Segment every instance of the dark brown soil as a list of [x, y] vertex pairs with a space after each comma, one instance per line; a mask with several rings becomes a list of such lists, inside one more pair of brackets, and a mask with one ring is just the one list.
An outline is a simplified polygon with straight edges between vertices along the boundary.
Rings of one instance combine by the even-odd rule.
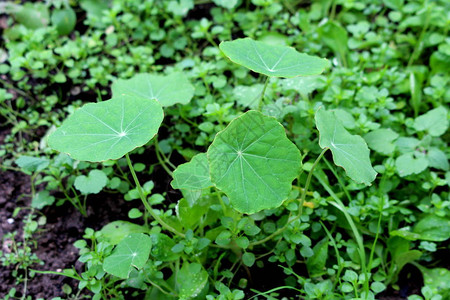
[[[40, 270], [60, 271], [75, 266], [78, 272], [82, 271], [82, 264], [78, 262], [78, 250], [72, 245], [76, 240], [81, 239], [85, 229], [89, 227], [97, 230], [106, 224], [115, 220], [126, 220], [128, 211], [133, 207], [141, 207], [137, 201], [127, 202], [123, 200], [121, 195], [104, 193], [97, 195], [90, 195], [87, 202], [89, 216], [85, 218], [68, 202], [59, 207], [53, 206], [46, 208], [41, 212], [47, 217], [47, 223], [34, 235], [38, 246], [32, 251], [43, 261], [43, 265], [34, 265], [33, 268]], [[9, 251], [8, 244], [3, 238], [6, 233], [14, 231], [18, 232], [17, 238], [21, 236], [23, 224], [21, 221], [30, 210], [22, 210], [16, 218], [11, 218], [15, 207], [29, 207], [30, 199], [22, 196], [30, 193], [30, 178], [21, 172], [5, 171], [0, 173], [0, 237], [4, 252]], [[77, 291], [78, 282], [64, 276], [38, 274], [28, 281], [27, 295], [32, 295], [33, 299], [41, 298], [48, 299], [59, 296], [63, 297], [62, 287], [65, 283], [71, 286], [73, 291]], [[14, 286], [18, 292], [19, 296], [23, 289], [23, 284], [17, 285], [12, 273], [14, 266], [0, 268], [0, 297], [4, 297]]]

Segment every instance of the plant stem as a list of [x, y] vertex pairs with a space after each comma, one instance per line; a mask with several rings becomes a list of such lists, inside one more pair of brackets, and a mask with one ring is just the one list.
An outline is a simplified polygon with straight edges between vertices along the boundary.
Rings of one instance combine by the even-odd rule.
[[268, 85], [270, 78], [268, 75], [265, 81], [264, 87], [262, 91], [261, 96], [259, 100], [258, 109], [258, 111], [261, 111], [263, 103], [263, 101], [266, 89]]
[[157, 135], [154, 139], [154, 142], [156, 150], [156, 155], [159, 162], [166, 172], [167, 172], [171, 177], [173, 173], [169, 168], [166, 163], [167, 159], [167, 158], [164, 159], [160, 156], [163, 155], [164, 155], [161, 150], [158, 143], [158, 138]]
[[310, 184], [313, 173], [315, 168], [325, 153], [329, 148], [324, 148], [313, 164], [310, 171], [309, 171], [307, 179], [305, 184], [305, 188], [303, 190], [300, 201], [299, 212], [299, 216], [302, 216], [303, 206], [307, 192], [308, 189]]
[[184, 234], [178, 231], [174, 228], [162, 220], [155, 212], [147, 201], [142, 188], [137, 177], [132, 164], [128, 153], [124, 156], [126, 156], [127, 162], [133, 178], [135, 183], [142, 202], [144, 206], [151, 216], [165, 229], [179, 236], [184, 238], [185, 236]]

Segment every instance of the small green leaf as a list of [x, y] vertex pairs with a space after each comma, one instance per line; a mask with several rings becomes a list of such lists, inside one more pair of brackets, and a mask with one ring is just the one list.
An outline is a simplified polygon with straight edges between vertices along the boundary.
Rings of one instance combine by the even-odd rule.
[[292, 180], [298, 175], [301, 164], [301, 159], [299, 150], [286, 136], [283, 126], [273, 118], [264, 115], [256, 111], [250, 111], [235, 119], [222, 131], [217, 134], [207, 153], [210, 169], [211, 180], [217, 187], [225, 192], [234, 208], [241, 212], [251, 214], [262, 210], [280, 206], [290, 193]]
[[449, 164], [448, 159], [445, 153], [442, 151], [436, 148], [430, 148], [427, 152], [426, 157], [428, 161], [429, 166], [438, 169], [445, 171], [449, 171]]
[[172, 247], [175, 246], [175, 242], [168, 236], [164, 234], [160, 233], [156, 233], [149, 235], [152, 241], [152, 245], [151, 253], [152, 257], [157, 260], [165, 262], [167, 261], [171, 261], [175, 260], [179, 258], [179, 254], [171, 252]]
[[395, 132], [390, 129], [386, 129], [377, 129], [366, 134], [364, 138], [370, 148], [382, 154], [389, 155], [394, 152], [395, 148], [393, 141], [397, 139], [399, 135]]
[[242, 255], [242, 260], [244, 264], [248, 267], [252, 267], [255, 262], [255, 258], [256, 259], [254, 254], [250, 252], [247, 252]]
[[100, 236], [99, 240], [105, 241], [112, 245], [116, 245], [127, 236], [133, 233], [147, 233], [150, 231], [147, 227], [139, 225], [126, 221], [117, 220], [119, 221], [114, 221], [106, 225], [99, 231], [101, 235]]
[[43, 3], [25, 3], [23, 6], [17, 5], [14, 14], [15, 19], [26, 27], [30, 29], [35, 29], [47, 26], [49, 22], [49, 14], [48, 7]]
[[386, 286], [381, 282], [376, 281], [372, 283], [371, 286], [370, 285], [372, 291], [376, 294], [380, 293], [386, 289]]
[[87, 176], [83, 175], [77, 176], [74, 183], [75, 188], [84, 194], [97, 194], [106, 186], [107, 182], [107, 177], [103, 171], [99, 170], [91, 170]]
[[[264, 85], [262, 84], [255, 84], [251, 86], [244, 86], [240, 85], [235, 87], [233, 90], [233, 94], [236, 99], [236, 101], [238, 104], [248, 108], [255, 109], [257, 109], [259, 101], [260, 96], [261, 96]], [[265, 94], [268, 94], [267, 90]]]
[[120, 278], [125, 279], [129, 277], [129, 275], [133, 268], [141, 269], [148, 260], [152, 243], [150, 238], [148, 235], [141, 233], [133, 233], [122, 240], [116, 247], [110, 256], [106, 257], [103, 264], [104, 271]]
[[179, 299], [191, 299], [199, 295], [208, 282], [208, 274], [200, 264], [196, 263], [191, 263], [185, 262], [182, 267], [179, 271], [177, 275], [177, 285], [179, 292]]
[[28, 172], [37, 172], [41, 171], [46, 168], [49, 164], [49, 160], [46, 158], [35, 157], [29, 156], [20, 156], [19, 158], [15, 160], [15, 163], [22, 169]]
[[55, 150], [69, 154], [73, 159], [97, 162], [113, 159], [118, 159], [132, 150], [145, 144], [156, 134], [163, 119], [163, 111], [161, 105], [155, 100], [145, 99], [134, 96], [122, 95], [113, 98], [109, 100], [97, 103], [90, 103], [77, 110], [63, 122], [62, 126], [57, 129], [48, 139], [49, 146]]
[[445, 133], [446, 130], [448, 129], [449, 123], [447, 116], [447, 110], [443, 106], [439, 106], [439, 107], [429, 111], [426, 113], [416, 118], [414, 122], [414, 128], [418, 131], [426, 131], [432, 136], [439, 136]]
[[194, 88], [187, 78], [182, 73], [174, 72], [167, 76], [161, 75], [155, 75], [146, 73], [138, 74], [127, 80], [119, 79], [112, 84], [112, 92], [115, 97], [123, 94], [149, 99], [154, 99], [160, 102], [162, 106], [170, 106], [177, 103], [186, 104], [190, 101], [194, 93]]
[[132, 208], [128, 213], [128, 217], [131, 219], [133, 219], [140, 218], [143, 214], [140, 210], [136, 208]]
[[334, 163], [339, 166], [343, 167], [350, 178], [359, 183], [370, 185], [377, 175], [371, 164], [369, 154], [370, 152], [364, 139], [357, 135], [352, 135], [347, 131], [336, 117], [333, 112], [327, 111], [321, 107], [316, 113], [316, 126], [320, 134], [319, 144], [321, 148], [328, 148], [332, 151]]
[[325, 270], [325, 266], [328, 256], [328, 239], [325, 238], [315, 245], [313, 249], [314, 254], [306, 260], [306, 265], [309, 273], [311, 277], [315, 277], [320, 276], [325, 273], [326, 269]]
[[320, 76], [316, 75], [317, 76], [310, 76], [290, 78], [281, 80], [281, 87], [286, 90], [295, 90], [300, 94], [306, 96], [316, 90], [316, 89], [324, 87], [326, 84], [326, 79], [324, 76]]
[[414, 156], [414, 153], [407, 153], [400, 156], [396, 159], [395, 164], [397, 171], [401, 177], [404, 177], [413, 174], [418, 174], [425, 170], [428, 166], [428, 162], [426, 158], [422, 156]]
[[173, 173], [174, 180], [170, 183], [174, 189], [178, 189], [199, 190], [212, 186], [209, 173], [209, 166], [206, 153], [201, 153], [194, 156], [190, 162], [179, 165]]
[[239, 0], [213, 0], [213, 1], [216, 5], [221, 6], [230, 10], [233, 9], [237, 5], [238, 1]]
[[73, 9], [69, 7], [70, 8], [66, 8], [57, 10], [53, 10], [51, 18], [52, 24], [57, 27], [56, 28], [59, 34], [62, 35], [66, 35], [72, 32], [75, 27], [76, 23], [76, 15]]
[[298, 76], [317, 75], [321, 73], [329, 66], [329, 62], [325, 59], [320, 58], [297, 52], [295, 49], [287, 46], [276, 46], [253, 40], [249, 38], [245, 38], [227, 42], [222, 42], [219, 46], [222, 51], [230, 60], [255, 72], [264, 74], [271, 77], [279, 77], [290, 78]]
[[31, 203], [31, 207], [39, 209], [41, 209], [46, 206], [52, 205], [54, 203], [55, 199], [55, 197], [51, 196], [47, 190], [44, 190], [37, 193], [36, 194], [33, 198]]
[[421, 219], [414, 227], [413, 232], [419, 234], [420, 234], [420, 239], [423, 240], [439, 242], [444, 241], [450, 238], [450, 219], [446, 218], [439, 217], [435, 215], [429, 215]]

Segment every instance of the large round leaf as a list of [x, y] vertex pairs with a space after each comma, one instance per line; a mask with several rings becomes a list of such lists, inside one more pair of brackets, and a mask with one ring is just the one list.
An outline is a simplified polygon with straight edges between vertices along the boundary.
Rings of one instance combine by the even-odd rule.
[[68, 153], [73, 159], [97, 162], [119, 158], [132, 150], [145, 144], [156, 134], [163, 119], [163, 111], [161, 106], [156, 100], [146, 99], [126, 95], [122, 95], [103, 102], [86, 104], [81, 108], [77, 110], [63, 122], [62, 126], [57, 129], [49, 138], [48, 142], [50, 147], [58, 151]]
[[167, 76], [147, 74], [147, 73], [138, 74], [127, 80], [120, 79], [114, 82], [112, 86], [112, 92], [114, 96], [123, 94], [139, 96], [145, 98], [158, 100], [162, 106], [170, 106], [178, 103], [185, 104], [189, 102], [193, 96], [194, 92], [194, 88], [185, 76], [181, 73], [176, 72]]
[[251, 214], [261, 210], [278, 207], [287, 197], [291, 189], [292, 180], [298, 175], [301, 164], [301, 159], [299, 150], [286, 136], [283, 126], [273, 118], [264, 115], [256, 111], [250, 111], [233, 120], [223, 131], [219, 132], [207, 152], [210, 169], [211, 180], [216, 186], [227, 194], [233, 207], [240, 212]]
[[372, 167], [369, 155], [369, 150], [366, 143], [362, 137], [357, 135], [351, 135], [343, 126], [332, 111], [327, 111], [321, 107], [316, 113], [316, 126], [320, 134], [319, 144], [321, 148], [328, 148], [332, 151], [334, 163], [344, 168], [348, 176], [358, 183], [363, 183], [367, 185], [370, 185], [377, 175], [376, 171]]
[[294, 48], [286, 46], [276, 46], [253, 40], [248, 38], [234, 40], [230, 42], [222, 42], [219, 47], [228, 58], [232, 61], [256, 72], [264, 74], [271, 77], [281, 77], [290, 78], [298, 76], [317, 75], [323, 72], [325, 68], [329, 66], [328, 60], [297, 52]]

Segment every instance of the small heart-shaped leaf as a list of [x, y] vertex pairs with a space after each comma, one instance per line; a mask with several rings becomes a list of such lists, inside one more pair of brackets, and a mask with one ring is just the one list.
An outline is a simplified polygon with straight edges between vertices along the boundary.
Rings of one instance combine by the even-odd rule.
[[91, 170], [87, 176], [83, 175], [77, 176], [74, 183], [75, 188], [84, 194], [97, 194], [106, 186], [107, 182], [107, 177], [103, 171], [99, 170]]

